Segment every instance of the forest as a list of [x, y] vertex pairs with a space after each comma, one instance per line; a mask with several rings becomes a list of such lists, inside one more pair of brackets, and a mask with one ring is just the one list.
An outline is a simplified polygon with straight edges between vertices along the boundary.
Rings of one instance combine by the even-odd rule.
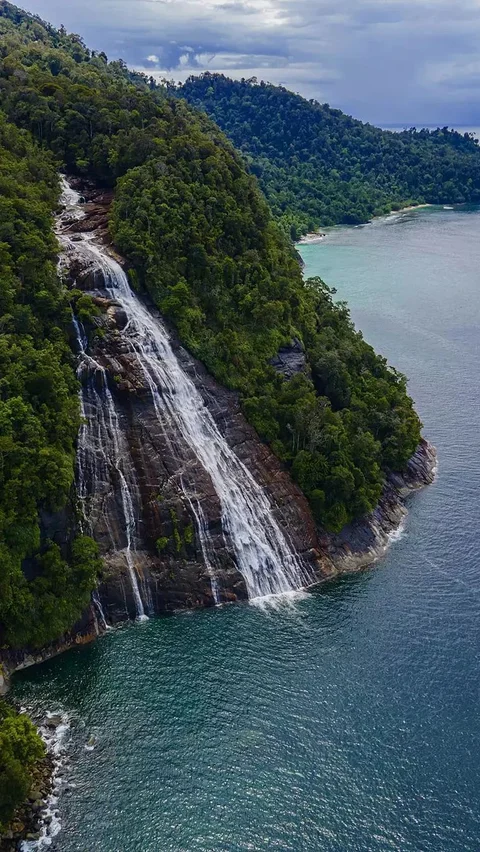
[[444, 127], [433, 131], [410, 129], [399, 133], [383, 130], [355, 119], [328, 105], [305, 99], [284, 88], [251, 78], [234, 81], [221, 74], [204, 73], [200, 76], [192, 76], [182, 85], [169, 87], [197, 108], [204, 110], [222, 129], [243, 154], [251, 172], [256, 175], [277, 220], [286, 233], [294, 240], [307, 232], [335, 224], [358, 224], [408, 205], [422, 203], [445, 204], [480, 201], [480, 151], [477, 140], [468, 133], [462, 134]]
[[[11, 408], [13, 399], [37, 408], [45, 423], [36, 431], [39, 459], [18, 471], [15, 452], [9, 448], [8, 462], [19, 482], [19, 503], [9, 502], [12, 532], [7, 540], [10, 573], [22, 584], [20, 564], [40, 546], [36, 516], [43, 506], [62, 504], [72, 483], [75, 433], [78, 425], [76, 385], [66, 338], [70, 307], [54, 271], [55, 246], [51, 215], [59, 192], [55, 168], [86, 177], [117, 190], [110, 221], [113, 241], [129, 260], [132, 285], [149, 292], [186, 345], [220, 381], [239, 392], [245, 415], [288, 467], [309, 498], [317, 522], [335, 532], [353, 518], [370, 511], [377, 502], [387, 470], [400, 470], [413, 452], [420, 437], [420, 425], [407, 392], [405, 380], [376, 355], [352, 325], [345, 304], [336, 304], [329, 288], [318, 278], [305, 283], [289, 239], [276, 223], [254, 176], [249, 173], [241, 156], [211, 120], [144, 76], [129, 72], [123, 63], [89, 51], [78, 36], [58, 31], [5, 2], [0, 6], [0, 102], [10, 136], [21, 139], [24, 149], [11, 155], [28, 160], [21, 172], [13, 162], [4, 161], [9, 194], [27, 197], [28, 217], [34, 217], [32, 237], [13, 224], [16, 241], [6, 236], [5, 270], [11, 267], [13, 295], [21, 304], [22, 324], [12, 324], [13, 344], [35, 346], [35, 357], [50, 352], [40, 380], [33, 382], [28, 370], [4, 387], [4, 403]], [[86, 559], [72, 553], [70, 566], [53, 546], [41, 554], [42, 582], [48, 586], [48, 576], [86, 570], [90, 579], [96, 556], [90, 551]], [[287, 381], [270, 364], [279, 348], [297, 337], [306, 351], [306, 371]], [[14, 592], [2, 620], [9, 640], [28, 641], [21, 606], [30, 606], [27, 594]], [[39, 476], [37, 491], [29, 481], [47, 457], [56, 474]], [[8, 425], [16, 451], [26, 443], [18, 421]], [[31, 249], [33, 287], [19, 265]], [[45, 641], [41, 620], [33, 632], [37, 641]], [[11, 216], [23, 216], [10, 201]], [[65, 621], [75, 613], [66, 606]], [[79, 577], [73, 583], [84, 589]]]
[[41, 646], [63, 634], [83, 612], [96, 581], [95, 546], [87, 537], [74, 537], [69, 553], [61, 553], [58, 544], [41, 539], [40, 512], [53, 512], [65, 506], [70, 496], [74, 469], [74, 446], [79, 424], [79, 402], [68, 333], [71, 320], [71, 308], [56, 271], [57, 245], [52, 226], [52, 212], [56, 207], [59, 189], [56, 167], [49, 154], [40, 151], [25, 132], [17, 129], [0, 116], [0, 253], [1, 275], [0, 304], [0, 579], [0, 644]]

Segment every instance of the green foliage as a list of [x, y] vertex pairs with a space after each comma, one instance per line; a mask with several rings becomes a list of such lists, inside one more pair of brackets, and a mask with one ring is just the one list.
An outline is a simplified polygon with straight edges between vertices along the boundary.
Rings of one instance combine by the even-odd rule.
[[92, 589], [95, 588], [97, 576], [101, 569], [101, 563], [98, 557], [98, 549], [96, 543], [88, 537], [80, 536], [73, 540], [69, 561], [63, 558], [59, 547], [54, 543], [47, 543], [47, 548], [39, 559], [41, 574], [30, 583], [30, 588], [33, 598], [33, 609], [30, 605], [21, 621], [29, 620], [29, 628], [24, 641], [30, 640], [36, 646], [43, 646], [62, 634], [72, 626], [89, 603]]
[[204, 110], [227, 134], [244, 155], [252, 171], [256, 175], [277, 219], [287, 234], [294, 240], [320, 226], [361, 223], [411, 203], [480, 202], [480, 151], [475, 137], [443, 128], [433, 131], [412, 129], [399, 133], [385, 131], [354, 119], [338, 110], [312, 100], [308, 101], [284, 88], [252, 79], [233, 81], [220, 74], [205, 73], [199, 77], [191, 77], [176, 91], [193, 105]]
[[[57, 246], [52, 227], [52, 216], [59, 190], [56, 169], [49, 156], [38, 150], [25, 133], [16, 129], [0, 115], [0, 327], [0, 519], [0, 642], [39, 644], [54, 638], [67, 629], [80, 614], [86, 598], [84, 589], [76, 586], [80, 555], [74, 555], [70, 576], [57, 586], [57, 577], [48, 578], [51, 567], [40, 538], [39, 511], [53, 512], [63, 507], [68, 499], [73, 479], [74, 445], [79, 423], [77, 387], [68, 337], [71, 310], [56, 273]], [[29, 558], [34, 579], [28, 581], [24, 575], [23, 564]]]
[[156, 545], [157, 553], [160, 555], [166, 548], [168, 546], [169, 538], [165, 536], [161, 536], [163, 537], [159, 537], [156, 541]]
[[121, 61], [107, 63], [105, 56], [88, 50], [79, 36], [56, 30], [36, 17], [29, 15], [3, 1], [0, 5], [0, 103], [12, 122], [30, 131], [43, 146], [51, 150], [66, 170], [94, 178], [106, 185], [113, 186], [117, 177], [161, 151], [163, 138], [178, 115], [179, 124], [187, 123], [192, 112], [187, 106], [166, 99], [164, 90], [144, 75], [129, 71]]
[[45, 751], [43, 743], [31, 721], [24, 714], [19, 714], [9, 705], [4, 701], [0, 699], [0, 829], [5, 826], [11, 818], [16, 807], [20, 805], [26, 798], [30, 790], [32, 780], [31, 771], [36, 762], [44, 756]]
[[91, 296], [78, 290], [74, 289], [69, 292], [72, 309], [77, 317], [84, 326], [90, 324], [93, 318], [98, 316], [102, 313], [99, 308], [94, 302]]
[[179, 553], [181, 552], [183, 544], [179, 529], [178, 520], [174, 508], [170, 508], [170, 515], [172, 526], [172, 532], [173, 540], [176, 552]]
[[183, 529], [183, 539], [185, 544], [188, 545], [192, 544], [194, 540], [194, 528], [192, 523], [190, 523]]

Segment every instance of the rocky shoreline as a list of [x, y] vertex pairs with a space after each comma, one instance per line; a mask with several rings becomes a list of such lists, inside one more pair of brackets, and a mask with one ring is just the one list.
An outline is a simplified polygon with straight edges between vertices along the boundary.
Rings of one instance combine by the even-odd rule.
[[[370, 515], [347, 526], [338, 535], [319, 533], [319, 543], [332, 569], [318, 583], [365, 569], [383, 557], [402, 526], [408, 513], [407, 504], [411, 495], [434, 481], [437, 469], [437, 456], [435, 448], [423, 438], [403, 474], [391, 474], [386, 483], [379, 504]], [[27, 802], [17, 812], [9, 828], [0, 839], [0, 852], [11, 852], [36, 848], [35, 841], [55, 833], [60, 829], [55, 808], [59, 789], [62, 785], [62, 759], [59, 753], [58, 732], [66, 721], [61, 715], [50, 715], [39, 728], [47, 746], [47, 755], [36, 767], [30, 796]], [[79, 625], [60, 641], [36, 653], [13, 652], [3, 662], [3, 677], [4, 692], [8, 687], [8, 677], [15, 671], [44, 661], [71, 648], [94, 640], [105, 631], [92, 604]]]
[[320, 537], [320, 543], [334, 564], [336, 571], [340, 574], [356, 572], [371, 565], [385, 555], [388, 548], [402, 527], [408, 513], [407, 505], [409, 497], [415, 492], [433, 483], [437, 469], [437, 451], [427, 440], [422, 439], [403, 473], [390, 474], [386, 482], [378, 505], [371, 514], [348, 525], [337, 535], [327, 534]]
[[51, 754], [47, 754], [45, 758], [39, 762], [33, 771], [32, 791], [27, 800], [16, 812], [10, 824], [0, 838], [0, 852], [14, 852], [19, 849], [24, 841], [33, 842], [40, 839], [40, 833], [44, 824], [46, 805], [47, 800], [52, 788], [52, 778], [54, 770], [54, 762]]
[[32, 772], [32, 783], [30, 793], [25, 803], [17, 809], [10, 824], [0, 837], [0, 852], [30, 852], [51, 845], [52, 839], [57, 835], [61, 828], [58, 809], [58, 799], [60, 791], [68, 785], [64, 778], [65, 753], [64, 738], [71, 725], [65, 713], [47, 713], [46, 717], [40, 722], [38, 730], [45, 744], [46, 750], [45, 757], [37, 763]]
[[[408, 511], [407, 504], [412, 494], [434, 482], [437, 470], [437, 454], [435, 448], [423, 438], [402, 474], [391, 474], [388, 478], [378, 505], [371, 514], [348, 525], [338, 535], [318, 530], [318, 543], [323, 557], [324, 577], [318, 577], [317, 585], [345, 574], [354, 573], [367, 568], [383, 557], [405, 521]], [[10, 677], [14, 672], [43, 662], [74, 647], [89, 643], [105, 633], [106, 629], [92, 603], [79, 623], [58, 641], [43, 649], [36, 651], [21, 649], [0, 652], [0, 690], [4, 695], [8, 690]], [[206, 606], [204, 600], [197, 605]], [[124, 620], [129, 619], [126, 612]]]

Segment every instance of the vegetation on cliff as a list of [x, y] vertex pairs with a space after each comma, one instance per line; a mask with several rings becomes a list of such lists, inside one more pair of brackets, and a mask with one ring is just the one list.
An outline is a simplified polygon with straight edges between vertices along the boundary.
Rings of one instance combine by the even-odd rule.
[[[136, 274], [165, 314], [175, 323], [184, 342], [222, 382], [240, 392], [245, 413], [260, 434], [289, 466], [309, 499], [317, 521], [336, 531], [353, 518], [372, 510], [380, 495], [386, 469], [402, 469], [418, 443], [421, 428], [406, 391], [404, 378], [389, 368], [352, 326], [346, 305], [334, 303], [330, 289], [318, 278], [304, 283], [297, 263], [255, 185], [231, 153], [206, 140], [194, 150], [181, 139], [160, 165], [157, 159], [133, 170], [119, 180], [112, 218], [112, 232], [119, 249], [132, 261]], [[294, 338], [302, 340], [308, 365], [305, 371], [286, 381], [269, 363], [278, 350]]]
[[[310, 500], [316, 519], [333, 530], [373, 508], [378, 499], [386, 470], [402, 468], [418, 442], [421, 427], [406, 393], [404, 378], [388, 367], [353, 328], [345, 304], [335, 305], [330, 289], [317, 278], [305, 284], [289, 242], [275, 222], [254, 177], [246, 171], [242, 158], [212, 122], [141, 75], [131, 74], [121, 62], [108, 63], [105, 55], [90, 53], [78, 37], [57, 31], [4, 2], [0, 4], [0, 103], [10, 119], [30, 132], [42, 147], [53, 153], [59, 166], [117, 188], [110, 229], [118, 246], [132, 263], [132, 283], [145, 287], [178, 330], [181, 338], [219, 380], [239, 391], [245, 413], [263, 437], [288, 466]], [[287, 381], [269, 364], [279, 348], [297, 337], [305, 348], [306, 370]], [[65, 420], [69, 443], [76, 426], [72, 402]], [[42, 341], [52, 341], [49, 328], [38, 330]], [[57, 302], [52, 309], [58, 323], [64, 308]], [[71, 475], [71, 455], [70, 459], [61, 481], [66, 483]], [[45, 413], [58, 403], [43, 399]], [[73, 399], [70, 385], [64, 399]]]
[[32, 780], [32, 770], [35, 765], [45, 754], [44, 744], [31, 721], [23, 714], [19, 714], [8, 704], [0, 698], [0, 830], [6, 827], [11, 818], [16, 807], [24, 801], [30, 791]]
[[71, 627], [88, 602], [98, 566], [93, 542], [81, 536], [75, 540], [70, 551], [62, 556], [57, 544], [42, 540], [40, 516], [63, 509], [68, 500], [73, 480], [74, 444], [79, 424], [77, 386], [68, 338], [71, 310], [56, 273], [57, 246], [53, 229], [53, 214], [59, 190], [56, 168], [49, 154], [39, 150], [24, 131], [20, 131], [0, 116], [0, 416], [0, 645], [43, 645]]
[[385, 131], [357, 120], [326, 104], [309, 101], [281, 87], [251, 79], [234, 81], [221, 74], [206, 73], [189, 79], [176, 90], [180, 96], [207, 113], [224, 131], [246, 158], [252, 172], [256, 175], [278, 221], [293, 239], [318, 227], [341, 223], [355, 224], [414, 202], [447, 203], [480, 200], [480, 151], [476, 138], [443, 128], [433, 131], [412, 129], [399, 133]]

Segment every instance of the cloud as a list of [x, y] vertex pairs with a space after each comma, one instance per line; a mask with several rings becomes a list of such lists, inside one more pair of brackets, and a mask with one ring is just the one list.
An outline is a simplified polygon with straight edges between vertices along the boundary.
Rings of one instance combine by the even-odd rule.
[[122, 58], [131, 66], [178, 80], [203, 70], [221, 71], [235, 77], [254, 76], [282, 84], [306, 96], [324, 100], [364, 119], [379, 123], [480, 123], [480, 0], [301, 0], [68, 0], [29, 0], [30, 10], [83, 36], [90, 47], [105, 50], [110, 58]]

